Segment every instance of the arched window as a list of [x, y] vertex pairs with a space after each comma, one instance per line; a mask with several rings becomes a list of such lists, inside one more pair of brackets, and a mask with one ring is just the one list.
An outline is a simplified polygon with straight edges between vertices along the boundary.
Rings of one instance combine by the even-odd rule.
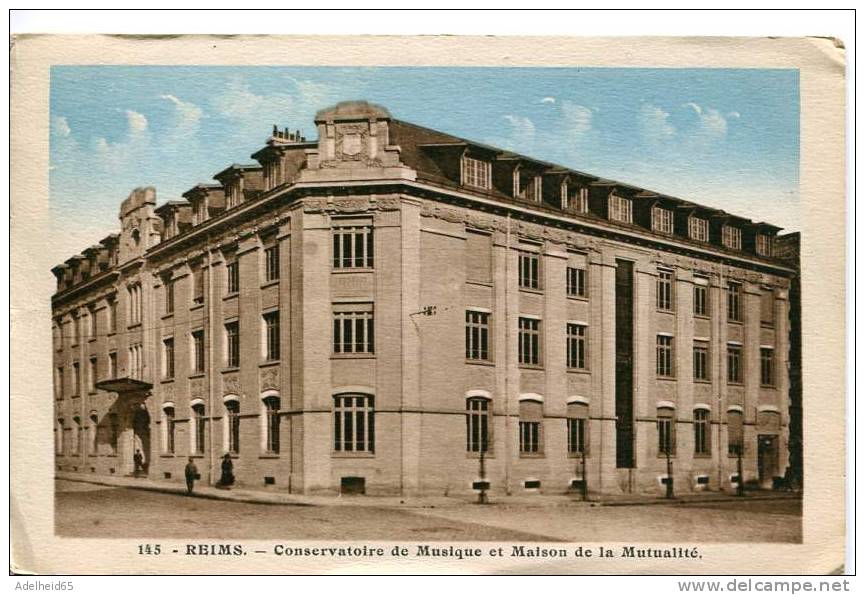
[[64, 426], [63, 428], [64, 421], [61, 417], [57, 421], [55, 428], [55, 451], [57, 455], [64, 455]]
[[567, 425], [568, 453], [571, 456], [578, 456], [584, 454], [588, 455], [588, 448], [589, 444], [588, 435], [588, 414], [589, 408], [588, 404], [583, 402], [575, 400], [567, 404], [567, 416], [566, 421]]
[[744, 443], [744, 419], [743, 412], [737, 409], [729, 409], [727, 414], [728, 450], [728, 455], [733, 456], [744, 455], [743, 447]]
[[225, 401], [225, 407], [226, 411], [224, 428], [225, 432], [225, 440], [224, 445], [227, 452], [234, 454], [239, 453], [240, 429], [240, 424], [239, 411], [240, 407], [238, 400], [232, 398]]
[[473, 396], [466, 399], [467, 445], [467, 451], [474, 453], [489, 452], [490, 448], [491, 420], [492, 409], [490, 399], [486, 397]]
[[278, 454], [280, 451], [280, 419], [279, 415], [280, 405], [280, 400], [278, 396], [272, 395], [263, 398], [264, 416], [264, 449], [266, 453]]
[[372, 396], [360, 394], [341, 394], [334, 397], [334, 450], [338, 452], [373, 453], [375, 432], [374, 419], [374, 404]]
[[704, 408], [699, 408], [694, 410], [694, 451], [695, 455], [710, 455], [710, 414], [709, 410]]
[[199, 402], [192, 405], [192, 452], [196, 454], [203, 454], [205, 450], [205, 408], [204, 404]]
[[166, 454], [173, 454], [175, 451], [175, 434], [176, 428], [175, 413], [175, 409], [174, 405], [170, 403], [163, 404], [163, 448]]
[[532, 398], [521, 398], [519, 405], [519, 421], [520, 453], [523, 455], [535, 455], [543, 452], [542, 438], [543, 414], [543, 402]]
[[658, 455], [675, 455], [676, 448], [675, 425], [675, 410], [671, 407], [664, 406], [657, 409], [658, 448]]
[[98, 455], [98, 414], [92, 411], [89, 417], [90, 422], [88, 430], [89, 432], [89, 451], [91, 455]]
[[73, 420], [72, 453], [73, 455], [78, 456], [81, 452], [81, 444], [83, 440], [83, 428], [80, 417], [76, 416]]

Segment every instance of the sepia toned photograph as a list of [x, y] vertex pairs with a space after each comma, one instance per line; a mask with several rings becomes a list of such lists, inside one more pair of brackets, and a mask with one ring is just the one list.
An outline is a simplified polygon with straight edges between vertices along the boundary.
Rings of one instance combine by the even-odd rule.
[[[62, 543], [134, 542], [125, 554], [141, 556], [335, 556], [336, 547], [405, 542], [414, 559], [473, 556], [467, 544], [506, 544], [504, 555], [524, 573], [531, 558], [579, 557], [583, 547], [623, 560], [703, 560], [702, 544], [804, 545], [803, 502], [812, 483], [804, 464], [815, 444], [803, 432], [815, 410], [803, 391], [803, 246], [810, 246], [803, 181], [803, 79], [799, 67], [542, 65], [159, 63], [49, 63], [47, 73], [45, 205], [32, 220], [47, 242], [27, 270], [49, 290], [39, 323], [52, 330], [29, 363], [53, 387], [28, 405], [48, 413], [29, 439], [54, 445], [42, 455], [52, 535]], [[138, 51], [134, 40], [83, 38], [88, 51], [115, 43]]]

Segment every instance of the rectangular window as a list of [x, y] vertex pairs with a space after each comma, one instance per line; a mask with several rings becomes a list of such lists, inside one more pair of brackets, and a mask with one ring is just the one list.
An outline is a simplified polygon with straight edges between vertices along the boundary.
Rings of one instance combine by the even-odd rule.
[[702, 409], [698, 409], [694, 411], [694, 451], [696, 455], [710, 455], [710, 449], [709, 416], [709, 411]]
[[130, 377], [138, 379], [142, 379], [143, 375], [143, 369], [144, 365], [143, 358], [143, 346], [140, 344], [135, 344], [130, 346], [128, 350], [129, 358]]
[[519, 364], [524, 365], [540, 365], [541, 361], [540, 326], [541, 320], [533, 318], [519, 317], [519, 323], [518, 344], [519, 360]]
[[728, 248], [736, 250], [741, 250], [741, 229], [728, 225], [724, 225], [722, 229], [722, 244]]
[[108, 377], [112, 379], [117, 377], [117, 352], [110, 352], [108, 355], [108, 360], [109, 364], [108, 371]]
[[486, 233], [478, 232], [471, 230], [466, 230], [466, 280], [487, 283], [492, 282], [492, 236]]
[[466, 414], [467, 430], [467, 451], [473, 453], [488, 452], [490, 444], [489, 440], [491, 425], [491, 412], [489, 399], [477, 397], [467, 399], [467, 410]]
[[661, 455], [675, 455], [675, 422], [672, 415], [673, 411], [667, 408], [658, 410], [657, 428], [658, 430], [658, 453]]
[[235, 368], [239, 367], [240, 348], [239, 321], [233, 321], [225, 324], [226, 350], [226, 367], [231, 368]]
[[520, 448], [520, 452], [524, 454], [539, 453], [540, 422], [536, 421], [519, 421]]
[[204, 290], [204, 272], [200, 264], [192, 265], [192, 300], [194, 304], [203, 304], [205, 299]]
[[632, 223], [633, 219], [632, 212], [632, 204], [631, 200], [612, 194], [608, 198], [609, 219], [615, 221], [627, 223]]
[[728, 383], [738, 384], [742, 382], [742, 371], [741, 367], [742, 357], [742, 347], [738, 345], [728, 345], [727, 350], [727, 379]]
[[333, 332], [333, 353], [338, 354], [374, 354], [374, 317], [372, 309], [352, 310], [358, 305], [350, 304], [338, 306], [338, 311], [334, 311]]
[[337, 395], [334, 399], [334, 451], [339, 452], [374, 453], [374, 416], [373, 397], [366, 395]]
[[134, 284], [127, 288], [129, 304], [129, 326], [140, 324], [142, 319], [142, 313], [141, 284]]
[[96, 393], [96, 383], [98, 379], [98, 363], [96, 357], [91, 357], [89, 360], [88, 389], [90, 393]]
[[674, 230], [674, 215], [672, 210], [671, 210], [656, 206], [652, 210], [652, 229], [655, 231], [666, 234], [672, 234]]
[[466, 359], [471, 360], [490, 361], [490, 313], [476, 310], [466, 310], [466, 317], [465, 339]]
[[587, 297], [586, 271], [585, 268], [567, 267], [566, 272], [566, 292], [569, 297]]
[[689, 238], [699, 241], [707, 242], [709, 238], [709, 223], [707, 219], [700, 218], [692, 215], [688, 220]]
[[702, 277], [694, 277], [694, 301], [693, 305], [694, 309], [694, 315], [697, 316], [707, 317], [709, 315], [708, 292], [708, 280]]
[[175, 374], [175, 361], [174, 338], [170, 337], [163, 339], [163, 377], [167, 379], [173, 378]]
[[239, 264], [236, 260], [227, 264], [226, 269], [226, 294], [231, 295], [238, 293], [239, 289]]
[[73, 381], [73, 396], [79, 396], [81, 393], [81, 388], [80, 365], [77, 361], [73, 365], [73, 373], [72, 377]]
[[775, 322], [774, 303], [774, 293], [772, 289], [766, 289], [764, 288], [761, 293], [761, 326], [773, 327]]
[[280, 276], [279, 267], [280, 269], [279, 246], [277, 243], [264, 249], [265, 269], [265, 283], [273, 282], [278, 280]]
[[279, 398], [271, 396], [264, 399], [264, 404], [266, 412], [266, 425], [265, 448], [268, 453], [276, 454], [280, 452], [280, 420], [279, 416], [280, 402]]
[[657, 309], [665, 311], [673, 311], [673, 272], [666, 270], [659, 270], [656, 286], [656, 301]]
[[89, 330], [89, 337], [91, 341], [96, 339], [98, 334], [98, 324], [97, 313], [92, 306], [88, 308]]
[[108, 329], [110, 334], [116, 333], [117, 327], [117, 303], [116, 299], [110, 299], [108, 302], [108, 315], [109, 319], [108, 324]]
[[656, 341], [656, 372], [659, 377], [673, 377], [673, 337], [666, 335], [658, 335]]
[[775, 386], [774, 360], [774, 349], [772, 348], [761, 347], [760, 352], [761, 386]]
[[519, 287], [529, 289], [540, 289], [540, 260], [538, 252], [519, 251]]
[[57, 398], [62, 399], [64, 396], [64, 368], [61, 366], [57, 368], [56, 383], [55, 385]]
[[72, 329], [72, 345], [74, 346], [78, 344], [80, 339], [81, 329], [80, 319], [77, 314], [73, 314]]
[[164, 310], [165, 314], [170, 314], [174, 312], [175, 299], [174, 281], [167, 279], [164, 282]]
[[566, 328], [566, 353], [567, 367], [573, 369], [586, 369], [586, 326], [578, 323], [567, 323]]
[[337, 221], [332, 231], [333, 255], [333, 269], [352, 269], [373, 268], [374, 262], [374, 243], [373, 228], [370, 222], [353, 224]]
[[582, 454], [586, 452], [586, 418], [569, 418], [567, 421], [568, 445], [568, 453], [573, 455], [578, 454]]
[[263, 319], [265, 330], [265, 361], [276, 361], [280, 359], [280, 315], [278, 310], [263, 314]]
[[757, 234], [756, 239], [756, 250], [758, 255], [769, 257], [773, 256], [773, 240], [772, 236], [765, 234]]
[[463, 185], [470, 186], [481, 189], [491, 189], [491, 162], [472, 158], [467, 156], [463, 156], [461, 162], [461, 182]]
[[741, 296], [742, 288], [740, 283], [730, 282], [727, 287], [726, 293], [727, 297], [727, 320], [731, 322], [742, 322], [741, 309]]
[[192, 373], [195, 374], [203, 373], [205, 370], [205, 337], [204, 330], [197, 330], [192, 333], [192, 341], [193, 345], [192, 356]]
[[704, 342], [695, 342], [693, 349], [693, 360], [694, 380], [701, 381], [709, 381], [709, 359], [708, 344]]

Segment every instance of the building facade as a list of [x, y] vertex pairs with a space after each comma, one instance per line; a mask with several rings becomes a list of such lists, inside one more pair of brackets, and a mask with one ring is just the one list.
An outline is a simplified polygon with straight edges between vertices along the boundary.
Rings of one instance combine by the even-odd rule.
[[194, 458], [204, 481], [217, 482], [221, 457], [231, 455], [238, 484], [298, 493], [466, 494], [487, 484], [493, 493], [564, 492], [584, 487], [591, 493], [660, 493], [671, 468], [676, 491], [735, 489], [740, 458], [744, 482], [771, 487], [788, 467], [788, 293], [794, 269], [772, 254], [777, 227], [400, 121], [383, 108], [364, 102], [344, 102], [316, 114], [317, 141], [277, 128], [251, 164], [234, 164], [176, 199], [156, 207], [155, 189], [136, 189], [120, 207], [121, 230], [52, 269], [59, 285], [53, 298], [56, 462], [58, 470], [100, 474], [130, 474], [139, 451], [148, 477], [181, 482], [188, 457]]

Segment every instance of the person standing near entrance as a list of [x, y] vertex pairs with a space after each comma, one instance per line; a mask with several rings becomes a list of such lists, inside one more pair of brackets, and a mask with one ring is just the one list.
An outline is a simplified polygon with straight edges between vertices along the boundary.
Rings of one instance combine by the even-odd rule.
[[226, 453], [223, 458], [221, 469], [222, 472], [220, 480], [220, 486], [225, 487], [232, 485], [234, 483], [233, 464], [230, 453]]
[[192, 494], [194, 486], [194, 482], [198, 474], [198, 471], [192, 457], [189, 457], [187, 465], [185, 467], [185, 476], [187, 488], [187, 492], [190, 496]]
[[136, 449], [133, 459], [134, 465], [134, 471], [133, 473], [134, 477], [138, 477], [140, 473], [143, 469], [143, 456], [140, 450]]

